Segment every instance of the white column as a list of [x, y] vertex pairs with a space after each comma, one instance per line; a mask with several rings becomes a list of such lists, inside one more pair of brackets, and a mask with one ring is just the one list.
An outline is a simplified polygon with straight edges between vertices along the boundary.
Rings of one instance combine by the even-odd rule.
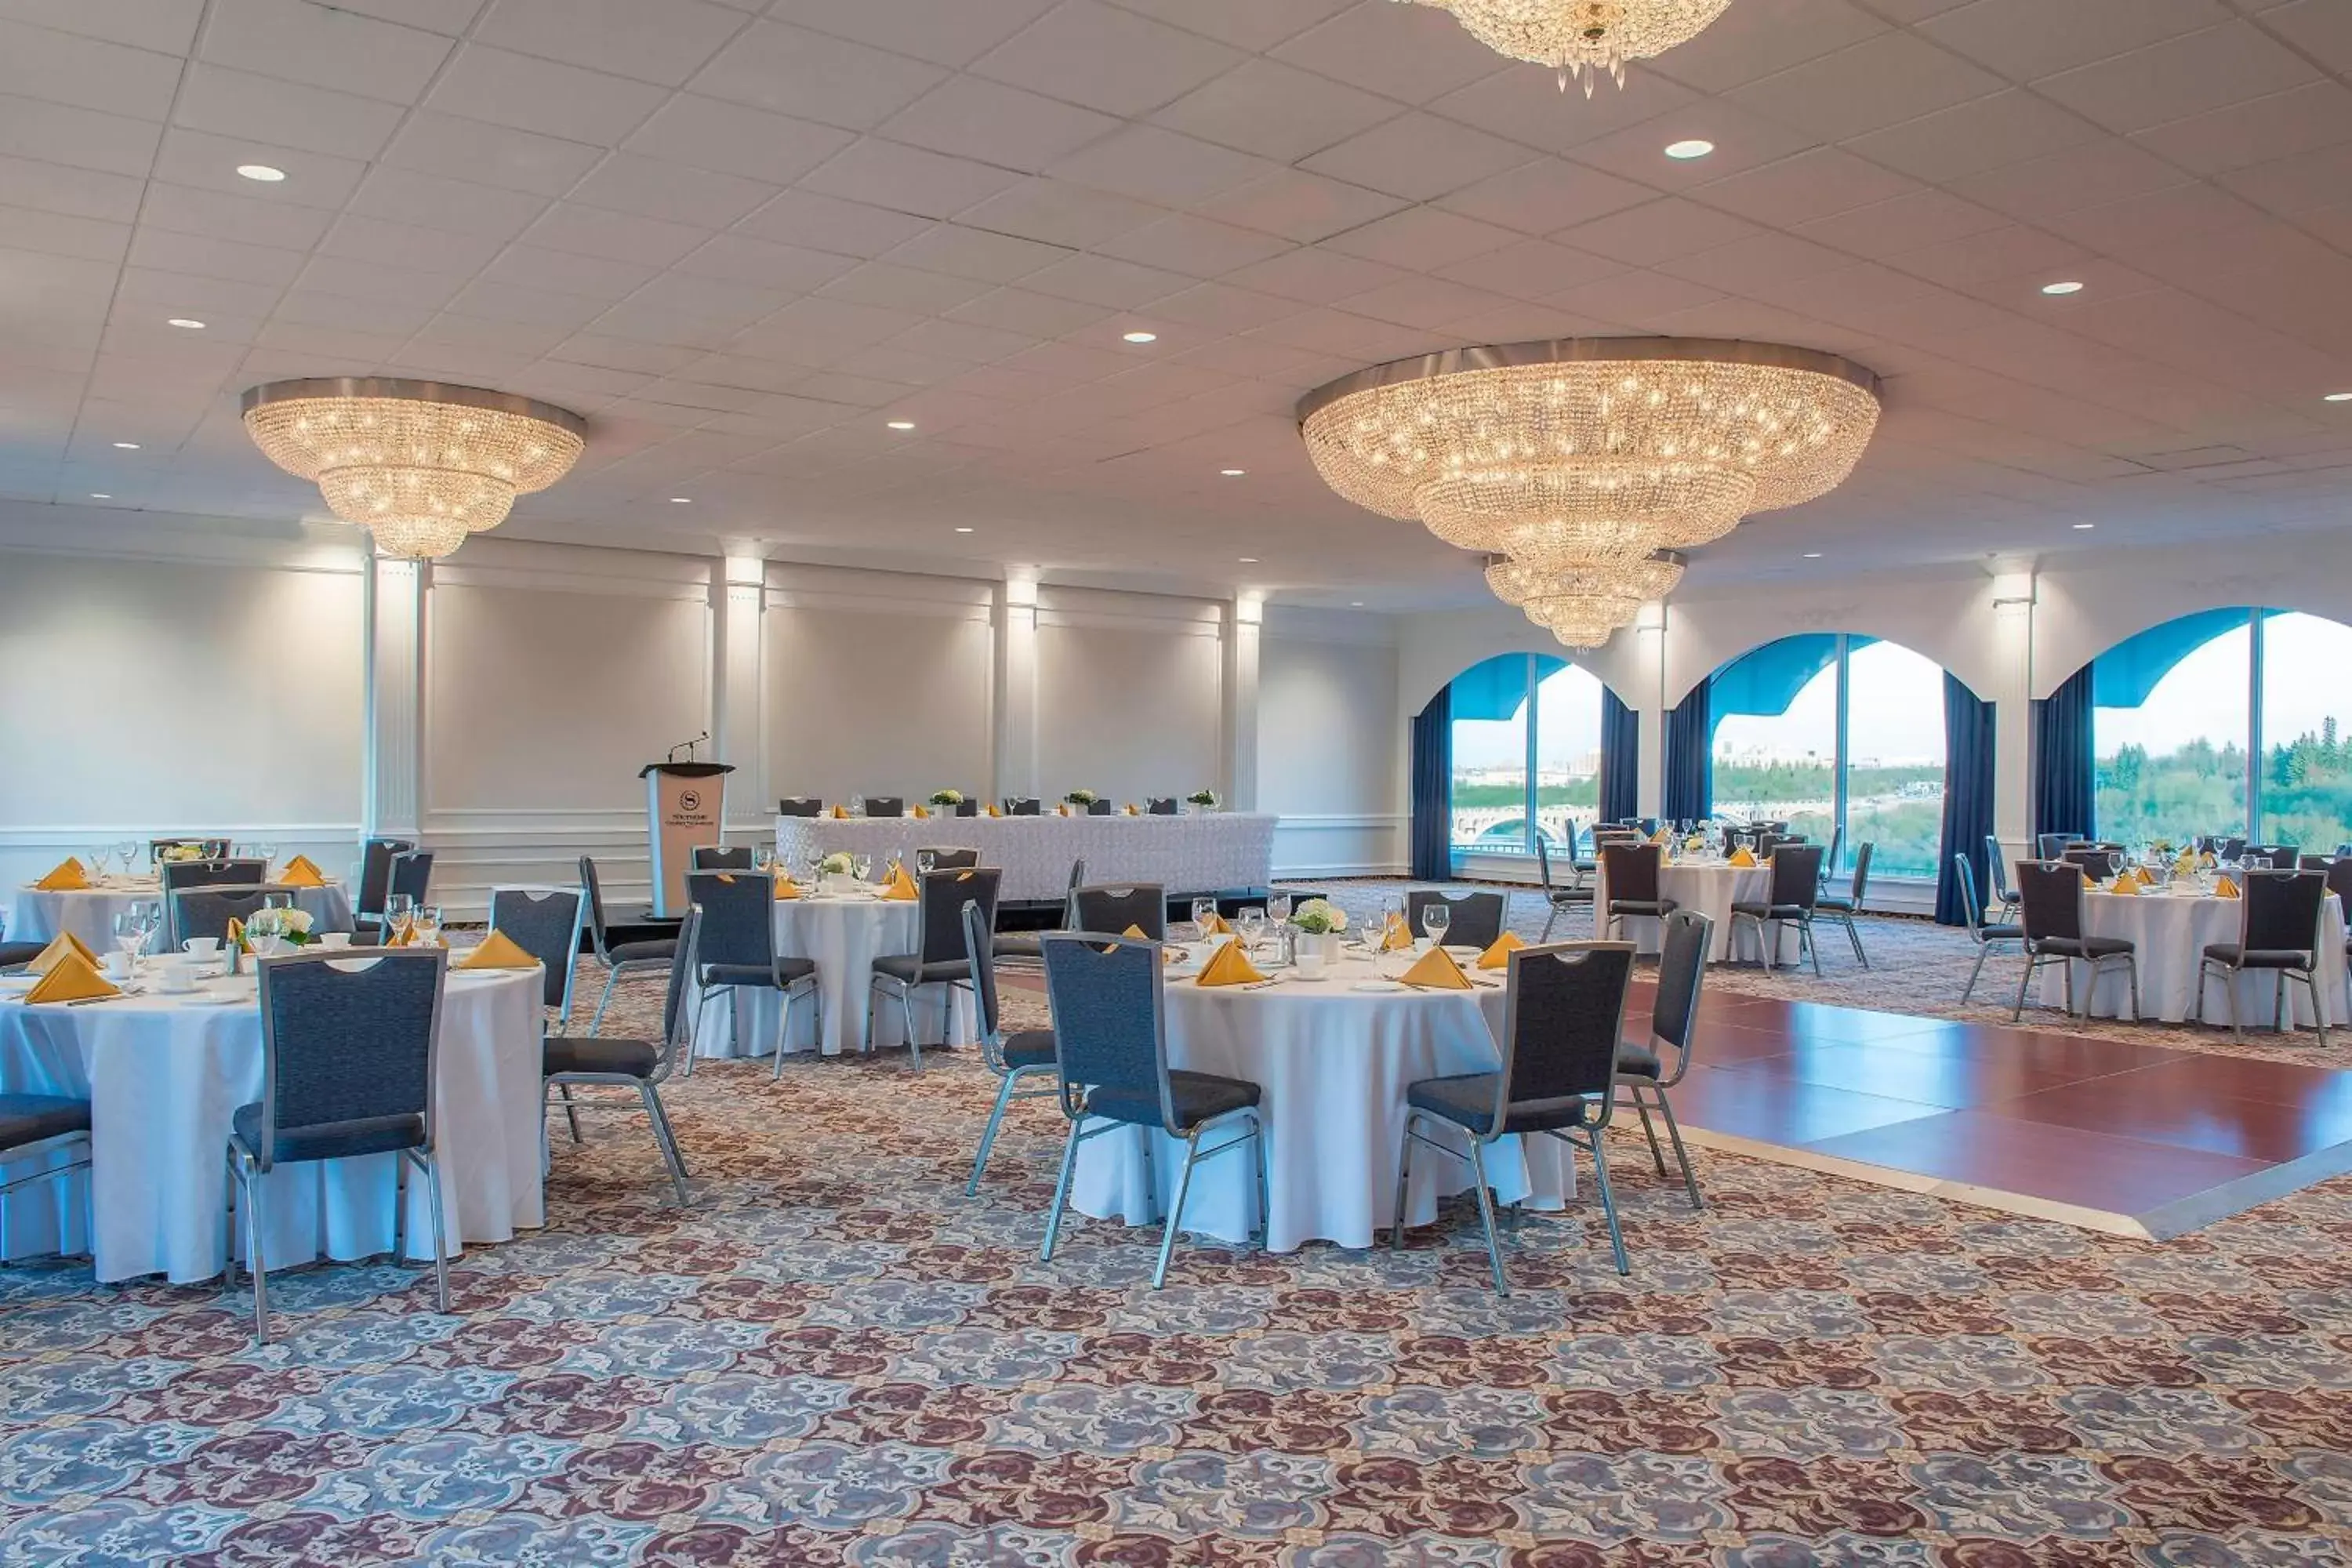
[[424, 815], [423, 689], [425, 611], [430, 567], [415, 561], [371, 556], [365, 580], [364, 626], [367, 641], [364, 658], [366, 786], [362, 830], [368, 835], [417, 838]]
[[1034, 571], [1009, 569], [995, 605], [995, 728], [992, 760], [992, 793], [998, 796], [1037, 794], [1037, 735], [1036, 577]]
[[2033, 647], [2036, 584], [2031, 565], [1996, 574], [1991, 595], [1997, 672], [1995, 690], [1979, 694], [1995, 702], [1996, 748], [1995, 833], [2011, 858], [2032, 854], [2032, 819]]
[[1220, 791], [1230, 808], [1238, 811], [1255, 810], [1257, 799], [1260, 691], [1259, 677], [1264, 598], [1255, 591], [1237, 594], [1228, 612], [1224, 636], [1222, 704], [1224, 743]]
[[1640, 741], [1636, 811], [1642, 816], [1663, 816], [1664, 769], [1667, 605], [1654, 602], [1641, 608], [1633, 629], [1638, 662], [1633, 692], [1625, 699], [1637, 713]]
[[727, 779], [730, 826], [764, 830], [771, 820], [772, 801], [767, 781], [763, 691], [764, 563], [757, 557], [726, 556], [720, 580], [713, 597], [711, 758], [737, 768]]

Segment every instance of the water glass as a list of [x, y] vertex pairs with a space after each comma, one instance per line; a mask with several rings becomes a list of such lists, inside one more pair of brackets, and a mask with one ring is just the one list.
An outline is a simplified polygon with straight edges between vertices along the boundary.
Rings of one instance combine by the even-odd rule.
[[395, 893], [386, 896], [384, 911], [385, 922], [393, 945], [404, 944], [408, 939], [415, 915], [415, 900], [412, 895]]
[[1215, 898], [1196, 898], [1192, 900], [1191, 910], [1192, 921], [1202, 932], [1206, 933], [1212, 929], [1211, 923], [1217, 916], [1217, 905]]
[[1235, 922], [1246, 953], [1254, 954], [1257, 952], [1266, 926], [1267, 915], [1265, 909], [1250, 907], [1239, 910]]
[[103, 878], [106, 874], [110, 855], [109, 847], [97, 845], [85, 852], [84, 858], [90, 868], [94, 878]]
[[935, 851], [929, 847], [918, 848], [916, 855], [917, 866], [919, 873], [927, 875], [934, 869], [935, 862]]
[[772, 848], [763, 846], [754, 847], [753, 863], [755, 870], [772, 875], [776, 869], [776, 856]]
[[429, 947], [440, 945], [442, 912], [438, 906], [417, 906], [413, 912], [412, 926], [415, 945]]
[[1433, 903], [1424, 907], [1422, 916], [1422, 923], [1433, 948], [1444, 946], [1446, 934], [1450, 927], [1450, 908], [1441, 903]]
[[132, 867], [141, 847], [138, 840], [126, 838], [116, 843], [113, 847], [113, 853], [121, 867], [121, 873], [126, 879], [131, 875]]
[[135, 967], [136, 960], [144, 949], [150, 931], [142, 921], [136, 904], [125, 908], [114, 916], [113, 930], [116, 942], [125, 958], [127, 967]]
[[1292, 895], [1276, 892], [1269, 895], [1265, 907], [1268, 919], [1276, 925], [1287, 924], [1295, 908]]
[[873, 858], [870, 853], [860, 853], [855, 856], [853, 863], [855, 874], [858, 880], [865, 881], [870, 880], [873, 865]]

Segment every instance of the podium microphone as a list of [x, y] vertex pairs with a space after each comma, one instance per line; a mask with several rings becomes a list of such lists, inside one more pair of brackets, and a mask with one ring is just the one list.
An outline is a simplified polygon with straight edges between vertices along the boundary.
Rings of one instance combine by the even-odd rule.
[[709, 739], [709, 733], [707, 730], [696, 738], [671, 747], [668, 751], [667, 760], [674, 763], [677, 759], [677, 754], [679, 750], [686, 750], [688, 753], [688, 760], [691, 761], [694, 749], [700, 743]]

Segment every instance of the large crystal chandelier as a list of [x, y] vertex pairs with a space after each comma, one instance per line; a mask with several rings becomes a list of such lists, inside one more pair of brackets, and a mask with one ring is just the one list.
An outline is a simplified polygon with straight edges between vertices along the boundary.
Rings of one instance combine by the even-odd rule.
[[1499, 54], [1555, 68], [1563, 92], [1570, 76], [1579, 79], [1588, 100], [1603, 71], [1622, 88], [1625, 61], [1654, 57], [1685, 42], [1710, 25], [1726, 10], [1731, 0], [1417, 0], [1454, 14], [1465, 30]]
[[451, 553], [472, 533], [496, 527], [506, 519], [517, 496], [543, 489], [565, 475], [583, 449], [584, 422], [575, 414], [526, 398], [483, 389], [395, 379], [333, 378], [279, 382], [254, 387], [243, 395], [243, 417], [249, 434], [262, 452], [285, 471], [315, 481], [337, 518], [368, 527], [385, 554], [432, 560]]
[[1319, 473], [1342, 496], [1382, 515], [1421, 521], [1446, 542], [1501, 558], [1487, 573], [1490, 587], [1575, 647], [1593, 646], [1675, 584], [1683, 568], [1677, 552], [1718, 540], [1748, 513], [1794, 505], [1831, 490], [1851, 472], [1876, 426], [1877, 377], [1838, 356], [1787, 346], [1720, 340], [1618, 338], [1555, 341], [1458, 350], [1364, 370], [1312, 392], [1299, 404], [1300, 430]]

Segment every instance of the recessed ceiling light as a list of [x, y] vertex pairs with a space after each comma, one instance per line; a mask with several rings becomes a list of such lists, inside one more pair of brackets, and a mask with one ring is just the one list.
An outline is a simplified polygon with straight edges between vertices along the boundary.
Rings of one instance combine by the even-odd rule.
[[132, 442], [121, 441], [116, 441], [111, 444], [116, 449], [130, 450], [140, 450], [140, 444]]
[[1260, 558], [1251, 557], [1237, 558], [1240, 563], [1258, 563]]
[[691, 504], [691, 498], [680, 496], [676, 496], [669, 498], [669, 503], [681, 505]]
[[1822, 558], [1823, 552], [1808, 552], [1803, 553], [1802, 558], [1810, 560]]
[[2352, 403], [2352, 392], [2338, 392], [2326, 395], [2324, 400], [2333, 403]]
[[90, 492], [89, 499], [103, 500], [112, 500], [111, 494], [107, 492]]
[[1350, 603], [1349, 607], [1364, 607], [1364, 602], [1360, 601], [1354, 601]]
[[1686, 161], [1704, 157], [1715, 151], [1715, 143], [1702, 139], [1691, 139], [1674, 142], [1664, 148], [1665, 155], [1674, 159]]
[[957, 526], [954, 531], [961, 534], [971, 534], [976, 531], [972, 526]]
[[908, 420], [892, 420], [887, 422], [887, 427], [895, 431], [906, 432], [912, 431], [916, 428], [915, 422]]
[[2062, 296], [2074, 294], [2083, 290], [2084, 284], [2078, 280], [2062, 280], [2043, 285], [2041, 290], [2043, 294], [2051, 296]]
[[249, 163], [238, 165], [236, 171], [242, 177], [260, 183], [277, 183], [286, 181], [287, 175], [283, 170], [265, 164]]
[[1246, 470], [1237, 468], [1220, 469], [1221, 476], [1229, 478], [1244, 476]]
[[1123, 334], [1124, 341], [1130, 343], [1140, 344], [1150, 343], [1156, 341], [1158, 335], [1152, 331], [1138, 330], [1129, 331]]
[[207, 324], [201, 321], [184, 318], [173, 318], [167, 320], [166, 325], [175, 328], [193, 331], [205, 329]]
[[2076, 531], [2088, 531], [2095, 528], [2096, 524], [2090, 522], [2078, 522], [2071, 526]]

